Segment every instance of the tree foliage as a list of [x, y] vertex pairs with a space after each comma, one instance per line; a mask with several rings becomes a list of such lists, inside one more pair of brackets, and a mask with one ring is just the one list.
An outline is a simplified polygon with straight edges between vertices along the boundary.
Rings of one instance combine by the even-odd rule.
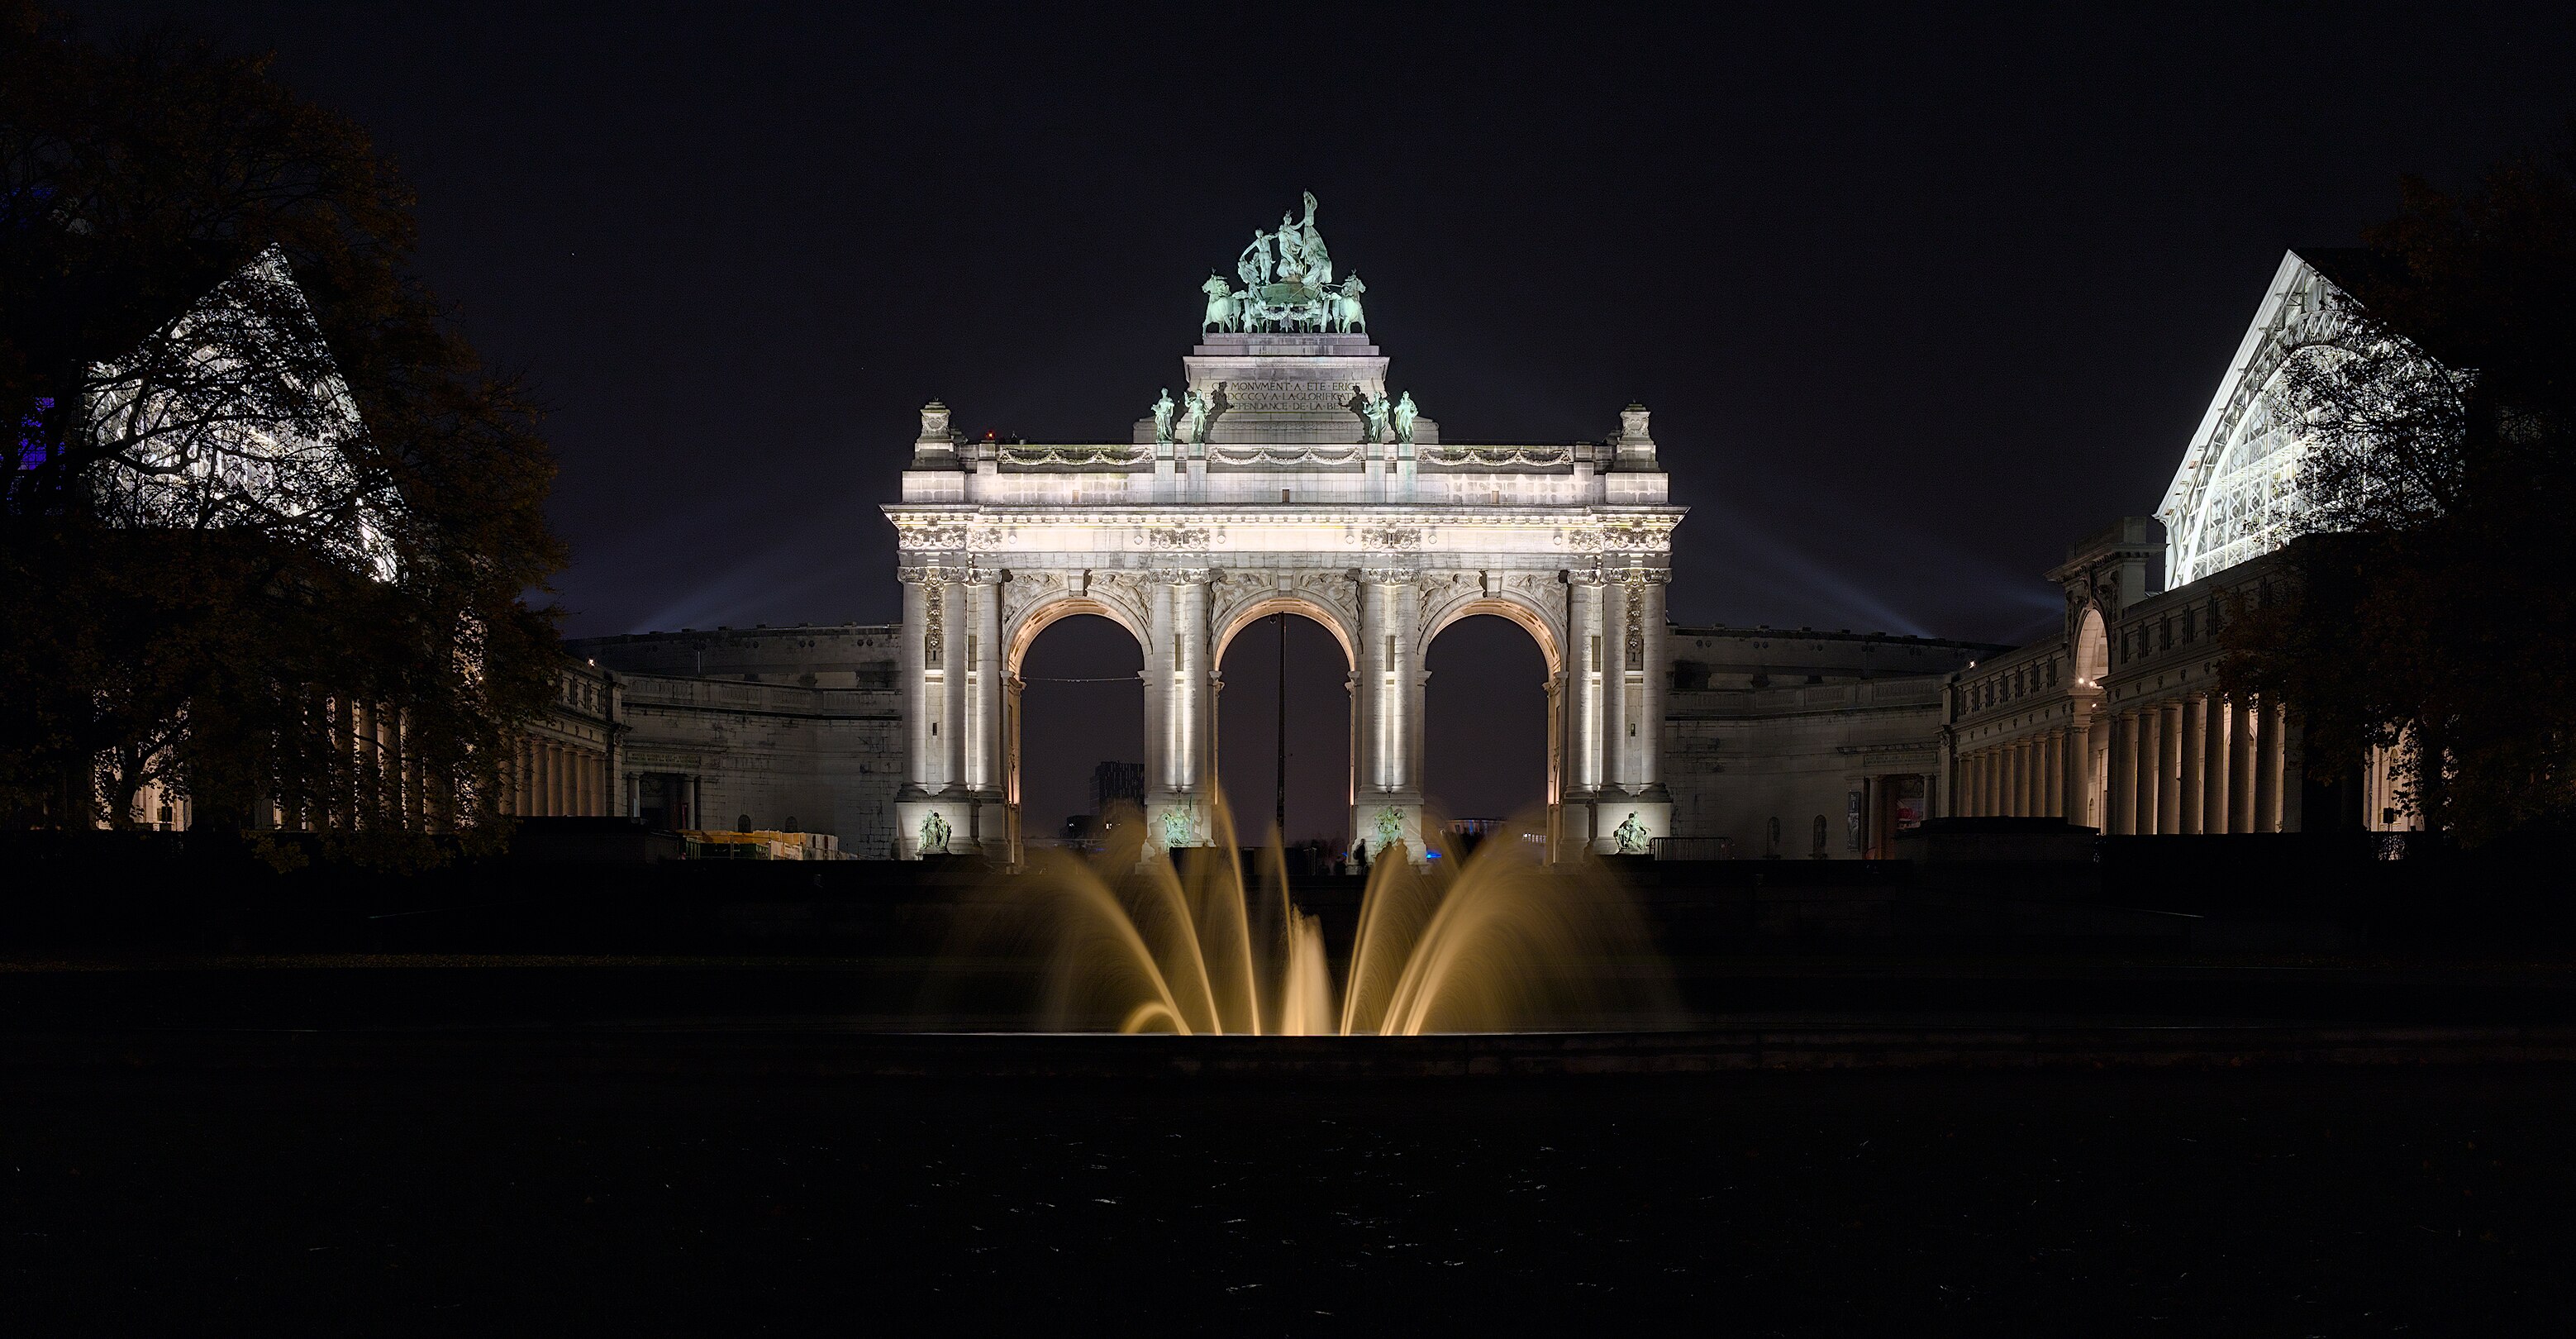
[[2548, 554], [2576, 516], [2576, 148], [2554, 158], [2521, 157], [2492, 169], [2474, 190], [2454, 195], [2409, 178], [2398, 216], [2366, 233], [2367, 259], [2335, 279], [2347, 291], [2339, 335], [2286, 367], [2280, 392], [2311, 438], [2298, 478], [2309, 536], [2293, 544], [2287, 597], [2236, 619], [2228, 629], [2229, 677], [2240, 688], [2279, 695], [2307, 721], [2309, 767], [2353, 766], [2374, 746], [2392, 748], [2401, 794], [2432, 825], [2473, 845], [2529, 825], [2565, 823], [2576, 811], [2576, 598]]
[[[396, 173], [351, 122], [296, 98], [257, 60], [166, 34], [96, 45], [44, 11], [0, 2], [0, 395], [18, 431], [0, 469], [0, 801], [58, 822], [125, 821], [134, 787], [152, 780], [186, 787], [201, 825], [240, 822], [270, 802], [313, 824], [383, 826], [407, 816], [467, 826], [493, 793], [503, 740], [544, 701], [556, 652], [551, 617], [522, 598], [563, 560], [541, 510], [553, 474], [533, 403], [515, 379], [489, 371], [410, 272], [413, 202]], [[347, 745], [364, 712], [400, 713], [411, 774], [390, 784]]]

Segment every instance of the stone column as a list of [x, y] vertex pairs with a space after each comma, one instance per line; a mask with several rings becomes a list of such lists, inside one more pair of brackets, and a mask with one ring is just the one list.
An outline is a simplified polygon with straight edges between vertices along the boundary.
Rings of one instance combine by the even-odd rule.
[[1660, 569], [1649, 569], [1644, 583], [1631, 589], [1644, 595], [1644, 605], [1640, 619], [1643, 642], [1643, 665], [1634, 778], [1641, 793], [1659, 799], [1667, 798], [1662, 772], [1667, 692], [1670, 668], [1666, 616], [1666, 584], [1670, 573]]
[[2039, 795], [2041, 772], [2037, 741], [2025, 737], [2014, 745], [2014, 817], [2034, 817], [2040, 812]]
[[2139, 724], [2137, 714], [2123, 711], [2112, 720], [2107, 777], [2107, 828], [2112, 835], [2130, 835], [2135, 833], [2135, 779]]
[[2281, 831], [2283, 762], [2283, 722], [2281, 710], [2277, 703], [2267, 698], [2256, 703], [2254, 713], [2255, 723], [2254, 832], [2272, 833]]
[[2182, 798], [2180, 782], [2184, 710], [2181, 702], [2165, 702], [2158, 706], [2159, 730], [2157, 761], [2157, 787], [2156, 830], [2161, 835], [2179, 835]]
[[1566, 732], [1568, 754], [1567, 785], [1575, 794], [1588, 796], [1597, 791], [1603, 778], [1601, 729], [1603, 688], [1606, 681], [1606, 645], [1603, 638], [1603, 586], [1599, 574], [1591, 572], [1568, 572], [1569, 644], [1567, 650], [1571, 706]]
[[2197, 836], [2202, 833], [2205, 798], [2205, 744], [2207, 733], [2208, 698], [2206, 694], [2191, 694], [2184, 700], [2181, 732], [2178, 833]]
[[2230, 732], [2229, 737], [2228, 830], [2232, 835], [2255, 832], [2254, 700], [2248, 695], [2234, 695], [2229, 702]]
[[1421, 692], [1414, 642], [1414, 573], [1407, 569], [1389, 567], [1362, 569], [1362, 640], [1358, 686], [1365, 709], [1359, 786], [1354, 797], [1354, 838], [1376, 842], [1375, 824], [1380, 813], [1391, 807], [1399, 812], [1405, 841], [1418, 860], [1423, 850], [1419, 828], [1419, 770], [1414, 748]]
[[1004, 781], [1003, 750], [1005, 742], [1000, 637], [1001, 633], [1002, 573], [983, 568], [972, 574], [975, 610], [971, 657], [974, 676], [974, 731], [975, 761], [969, 780], [977, 791], [998, 799]]
[[2228, 830], [2228, 710], [2226, 698], [2214, 693], [2206, 697], [2203, 747], [2202, 830], [2205, 834], [2225, 834]]
[[[963, 569], [943, 571], [941, 587], [943, 634], [941, 665], [943, 703], [940, 714], [943, 760], [940, 777], [945, 793], [962, 794], [967, 787], [968, 700], [969, 657], [966, 644], [971, 635], [972, 624]], [[951, 840], [961, 847], [967, 843], [968, 833], [956, 830]]]
[[903, 695], [903, 791], [916, 792], [932, 789], [928, 727], [936, 706], [928, 692], [928, 640], [934, 635], [929, 625], [933, 570], [908, 566], [897, 571], [903, 603], [899, 642], [899, 661]]
[[1177, 787], [1198, 802], [1202, 814], [1211, 814], [1213, 797], [1214, 687], [1208, 653], [1209, 584], [1214, 574], [1206, 568], [1176, 570], [1172, 575], [1181, 578], [1172, 587], [1173, 628], [1176, 648], [1174, 684], [1179, 697], [1174, 714], [1180, 725], [1180, 755]]
[[2133, 758], [2133, 806], [2132, 831], [2138, 835], [2155, 835], [2157, 831], [2157, 764], [2159, 755], [2162, 718], [2160, 707], [2152, 705], [2137, 711], [2139, 727], [2138, 749]]
[[2072, 726], [2062, 733], [2058, 816], [2070, 824], [2085, 825], [2090, 821], [2085, 802], [2089, 754], [2086, 730], [2080, 726]]
[[1604, 701], [1603, 791], [1625, 791], [1634, 779], [1630, 768], [1631, 742], [1627, 734], [1631, 716], [1628, 710], [1626, 632], [1632, 590], [1626, 582], [1614, 579], [1605, 583], [1604, 594], [1602, 690]]
[[[2109, 782], [2113, 727], [2109, 714], [2101, 704], [2097, 703], [2088, 711], [2084, 745], [2082, 776], [2079, 785], [2083, 799], [2084, 822], [2103, 833], [2110, 832]], [[2102, 762], [2098, 772], [2095, 765], [2097, 757]]]
[[2040, 778], [2041, 794], [2037, 816], [2063, 819], [2062, 801], [2064, 792], [2063, 769], [2065, 753], [2064, 740], [2066, 732], [2062, 729], [2050, 729], [2042, 736]]

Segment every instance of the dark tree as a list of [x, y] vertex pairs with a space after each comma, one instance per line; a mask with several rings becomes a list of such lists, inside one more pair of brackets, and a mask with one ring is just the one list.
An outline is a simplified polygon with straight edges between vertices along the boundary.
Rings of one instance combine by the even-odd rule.
[[2291, 580], [2270, 607], [2247, 609], [2227, 628], [2230, 679], [2239, 687], [2279, 695], [2306, 720], [2310, 767], [2354, 766], [2375, 746], [2394, 747], [2402, 793], [2430, 825], [2473, 845], [2530, 825], [2565, 823], [2576, 811], [2576, 599], [2554, 549], [2576, 518], [2576, 149], [2553, 159], [2521, 158], [2494, 168], [2475, 190], [2456, 196], [2409, 178], [2399, 216], [2367, 232], [2368, 255], [2337, 280], [2348, 290], [2340, 336], [2289, 364], [2283, 394], [2315, 439], [2299, 475], [2311, 536], [2292, 545]]
[[[60, 823], [125, 822], [136, 787], [154, 780], [186, 787], [201, 826], [239, 824], [270, 802], [311, 826], [466, 826], [492, 798], [504, 741], [547, 695], [556, 648], [551, 616], [523, 599], [563, 558], [541, 514], [552, 471], [533, 405], [514, 379], [489, 373], [408, 268], [414, 233], [407, 190], [355, 125], [295, 98], [255, 60], [162, 34], [101, 47], [39, 9], [0, 3], [0, 385], [17, 436], [0, 473], [0, 800]], [[406, 775], [372, 775], [351, 733], [379, 719], [403, 723]]]

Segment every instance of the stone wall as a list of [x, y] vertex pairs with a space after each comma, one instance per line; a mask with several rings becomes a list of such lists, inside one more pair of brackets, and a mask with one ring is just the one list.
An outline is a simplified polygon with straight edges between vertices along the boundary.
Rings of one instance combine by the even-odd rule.
[[[1922, 638], [1799, 629], [1675, 628], [1672, 634], [1674, 687], [1665, 718], [1665, 775], [1673, 797], [1671, 854], [1708, 859], [1723, 850], [1738, 859], [1814, 859], [1817, 820], [1824, 820], [1823, 859], [1855, 859], [1882, 848], [1892, 835], [1894, 799], [1911, 776], [1936, 789], [1941, 768], [1942, 684], [1948, 674], [1997, 647]], [[1859, 822], [1853, 821], [1853, 796], [1860, 797]]]
[[684, 787], [689, 806], [688, 826], [719, 828], [788, 829], [835, 834], [844, 850], [863, 859], [892, 857], [894, 798], [902, 773], [900, 697], [895, 688], [895, 629], [879, 625], [667, 633], [592, 639], [571, 644], [576, 653], [617, 671], [624, 689], [620, 763], [624, 812], [640, 812], [649, 782]]

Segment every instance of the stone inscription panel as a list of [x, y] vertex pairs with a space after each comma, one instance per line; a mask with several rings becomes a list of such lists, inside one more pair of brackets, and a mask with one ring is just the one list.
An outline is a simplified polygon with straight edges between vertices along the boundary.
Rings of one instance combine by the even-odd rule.
[[1351, 387], [1324, 382], [1296, 380], [1248, 380], [1225, 382], [1223, 391], [1231, 407], [1238, 410], [1258, 412], [1329, 412], [1345, 409], [1353, 392]]

